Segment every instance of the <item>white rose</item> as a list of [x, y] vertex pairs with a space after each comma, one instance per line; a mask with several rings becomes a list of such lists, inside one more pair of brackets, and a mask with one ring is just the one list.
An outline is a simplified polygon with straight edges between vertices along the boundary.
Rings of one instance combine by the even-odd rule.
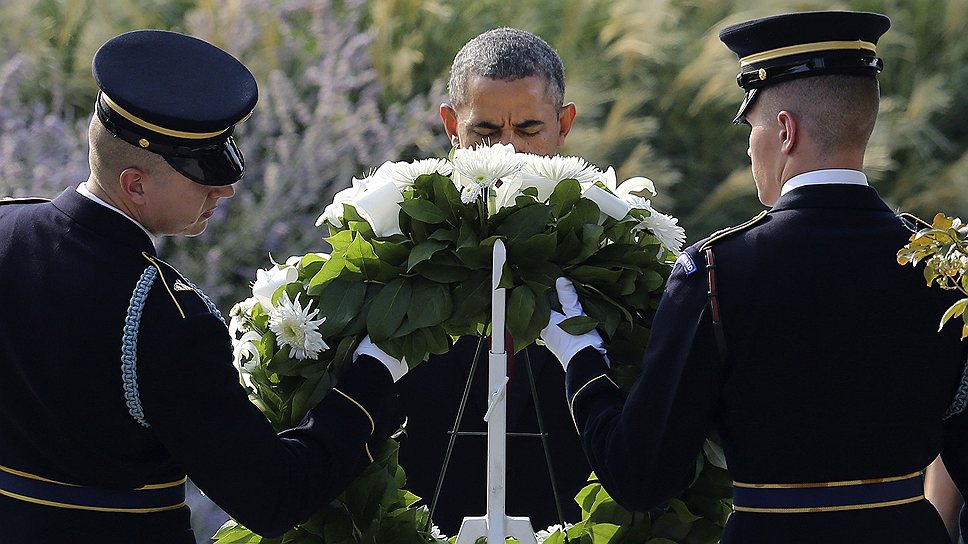
[[295, 267], [284, 265], [280, 267], [275, 267], [264, 270], [257, 270], [257, 278], [253, 286], [253, 295], [259, 303], [262, 308], [267, 312], [274, 308], [271, 298], [274, 293], [283, 285], [296, 281], [298, 278], [298, 273]]
[[399, 223], [400, 203], [404, 200], [401, 192], [392, 181], [386, 180], [373, 185], [363, 194], [357, 197], [353, 203], [357, 211], [370, 225], [377, 237], [384, 237], [396, 234], [402, 234]]

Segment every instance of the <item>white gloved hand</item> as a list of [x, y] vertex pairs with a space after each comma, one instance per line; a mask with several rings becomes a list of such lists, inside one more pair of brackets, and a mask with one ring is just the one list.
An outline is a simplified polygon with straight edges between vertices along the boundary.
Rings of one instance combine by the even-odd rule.
[[578, 299], [578, 295], [571, 281], [564, 277], [559, 277], [556, 281], [556, 289], [563, 313], [552, 310], [550, 315], [549, 324], [540, 333], [540, 337], [551, 352], [555, 355], [566, 371], [569, 363], [576, 353], [587, 347], [593, 347], [604, 355], [606, 353], [603, 341], [596, 329], [580, 335], [572, 335], [557, 325], [569, 317], [585, 315]]
[[397, 360], [385, 352], [371, 341], [368, 334], [360, 343], [354, 352], [353, 357], [353, 362], [361, 355], [367, 355], [376, 359], [386, 366], [390, 373], [394, 382], [396, 382], [408, 372], [409, 368], [405, 359]]

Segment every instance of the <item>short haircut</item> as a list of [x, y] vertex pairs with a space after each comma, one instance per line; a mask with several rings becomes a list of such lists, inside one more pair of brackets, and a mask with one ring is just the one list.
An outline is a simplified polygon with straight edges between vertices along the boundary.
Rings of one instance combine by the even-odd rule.
[[[96, 179], [102, 182], [108, 182], [117, 181], [121, 173], [128, 168], [138, 168], [149, 174], [167, 165], [162, 156], [134, 146], [115, 136], [103, 125], [95, 114], [92, 118], [89, 129], [89, 141], [90, 145], [89, 160], [91, 169]], [[112, 190], [113, 186], [103, 188], [107, 190]]]
[[825, 75], [795, 79], [762, 89], [756, 99], [762, 101], [761, 108], [762, 114], [774, 118], [783, 109], [794, 114], [819, 151], [823, 153], [831, 153], [839, 149], [865, 149], [874, 127], [879, 108], [879, 88], [877, 80], [870, 77], [850, 75]]
[[473, 76], [502, 81], [512, 81], [536, 75], [546, 81], [548, 98], [560, 111], [564, 97], [564, 84], [563, 65], [559, 56], [544, 39], [526, 31], [505, 27], [484, 32], [466, 43], [457, 54], [452, 65], [449, 83], [449, 99], [455, 108], [466, 104], [468, 80]]

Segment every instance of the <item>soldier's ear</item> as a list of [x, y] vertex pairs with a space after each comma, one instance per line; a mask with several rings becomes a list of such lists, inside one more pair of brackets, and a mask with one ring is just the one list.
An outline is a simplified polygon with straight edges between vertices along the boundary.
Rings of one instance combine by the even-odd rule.
[[558, 137], [558, 146], [563, 145], [565, 138], [571, 130], [577, 111], [576, 107], [574, 103], [569, 103], [562, 106], [558, 118], [558, 128], [559, 132]]
[[145, 203], [145, 187], [146, 175], [144, 171], [138, 168], [131, 167], [123, 170], [119, 177], [120, 188], [125, 197], [132, 202], [139, 205]]
[[779, 131], [778, 136], [780, 140], [781, 151], [788, 155], [793, 152], [796, 147], [800, 136], [798, 123], [796, 117], [786, 110], [782, 110], [777, 115], [777, 121], [779, 125]]
[[442, 103], [440, 107], [440, 116], [445, 130], [452, 146], [458, 147], [460, 143], [460, 140], [457, 128], [457, 113], [454, 107], [447, 103]]

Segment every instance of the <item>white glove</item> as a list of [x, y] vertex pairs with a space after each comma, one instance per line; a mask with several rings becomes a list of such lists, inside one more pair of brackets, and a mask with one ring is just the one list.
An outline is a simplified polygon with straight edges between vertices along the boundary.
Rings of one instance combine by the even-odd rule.
[[360, 343], [354, 352], [353, 357], [353, 362], [361, 355], [367, 355], [381, 362], [389, 371], [394, 382], [396, 382], [408, 372], [409, 368], [405, 360], [397, 360], [385, 352], [372, 342], [368, 334]]
[[558, 359], [566, 371], [570, 361], [578, 352], [587, 347], [593, 347], [604, 355], [605, 351], [603, 341], [596, 329], [580, 335], [573, 335], [563, 330], [558, 324], [570, 317], [585, 315], [578, 299], [578, 295], [571, 281], [564, 277], [559, 277], [556, 281], [556, 291], [564, 314], [552, 310], [550, 315], [549, 324], [540, 333], [540, 337], [548, 348]]

